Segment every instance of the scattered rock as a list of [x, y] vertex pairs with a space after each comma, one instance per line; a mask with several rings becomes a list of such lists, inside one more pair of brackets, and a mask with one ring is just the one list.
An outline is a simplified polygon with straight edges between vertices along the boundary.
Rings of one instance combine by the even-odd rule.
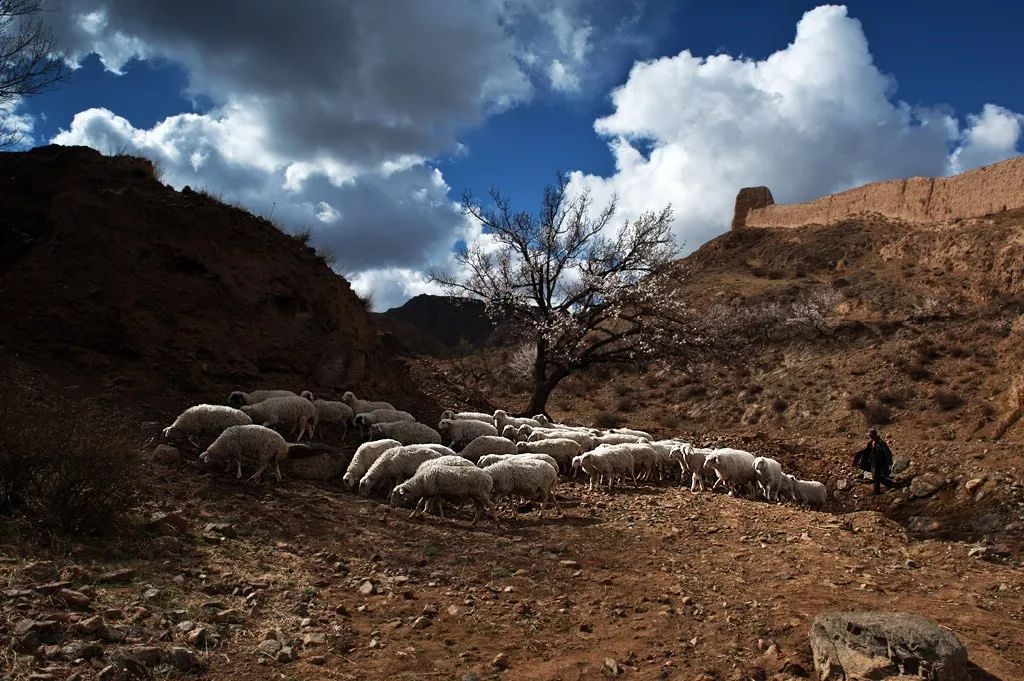
[[99, 575], [95, 580], [98, 583], [111, 583], [130, 582], [135, 576], [135, 570], [130, 568], [124, 568]]
[[217, 611], [209, 620], [215, 623], [239, 624], [244, 621], [245, 615], [241, 610], [234, 608]]
[[895, 456], [890, 471], [892, 475], [898, 474], [906, 470], [910, 467], [911, 463], [910, 458], [899, 456]]
[[916, 533], [929, 533], [937, 531], [942, 527], [941, 523], [932, 517], [926, 516], [911, 516], [907, 522], [907, 529]]
[[958, 681], [967, 678], [967, 650], [954, 634], [925, 618], [906, 613], [856, 612], [821, 614], [814, 622], [811, 633], [811, 644], [815, 667], [822, 679], [884, 678], [901, 675], [900, 679], [925, 679], [929, 681]]
[[24, 636], [30, 634], [34, 635], [39, 642], [47, 644], [55, 644], [60, 642], [64, 636], [59, 622], [50, 620], [38, 620], [24, 619], [17, 622], [14, 627], [14, 632], [16, 636]]
[[163, 658], [163, 649], [153, 646], [133, 646], [126, 653], [125, 658], [134, 660], [140, 663], [145, 667], [155, 666], [161, 662]]
[[620, 669], [618, 664], [614, 658], [605, 658], [604, 663], [604, 670], [614, 676], [620, 674]]
[[201, 664], [197, 656], [192, 651], [187, 648], [181, 647], [172, 647], [168, 655], [168, 662], [181, 672], [189, 672], [200, 668]]
[[374, 593], [375, 587], [373, 583], [367, 580], [363, 582], [360, 586], [358, 590], [360, 594], [365, 595], [370, 595]]
[[186, 638], [188, 644], [194, 647], [201, 648], [205, 647], [212, 642], [213, 637], [208, 629], [200, 626], [193, 629], [189, 632]]
[[60, 577], [59, 571], [55, 564], [51, 561], [37, 561], [26, 565], [22, 569], [22, 573], [33, 582], [40, 582], [57, 581]]
[[945, 485], [945, 478], [933, 472], [928, 472], [916, 477], [911, 481], [910, 488], [910, 493], [912, 497], [919, 498], [925, 498], [934, 494]]
[[102, 649], [98, 644], [79, 641], [75, 641], [61, 648], [58, 654], [60, 658], [69, 661], [97, 658], [102, 656]]
[[431, 625], [431, 621], [429, 617], [425, 616], [418, 616], [412, 623], [411, 627], [414, 629], [425, 629]]
[[179, 461], [180, 457], [179, 450], [175, 447], [166, 444], [162, 444], [157, 446], [153, 452], [153, 458], [154, 462], [164, 465], [174, 465]]
[[311, 633], [304, 635], [302, 641], [304, 647], [312, 647], [326, 644], [326, 634], [317, 632], [315, 633]]
[[505, 653], [499, 653], [492, 659], [491, 666], [497, 669], [505, 670], [510, 668], [510, 661], [508, 657]]
[[968, 492], [973, 492], [974, 490], [985, 482], [985, 477], [976, 478], [969, 480], [965, 483], [965, 487]]
[[175, 512], [159, 512], [152, 515], [143, 525], [144, 528], [153, 533], [162, 536], [179, 536], [188, 534], [190, 527], [189, 521], [181, 513]]
[[280, 649], [275, 658], [278, 663], [288, 663], [296, 660], [299, 657], [292, 647], [288, 646], [285, 646]]
[[257, 652], [274, 658], [283, 646], [280, 642], [274, 639], [266, 639], [257, 646]]
[[92, 599], [81, 592], [65, 588], [60, 590], [56, 595], [70, 607], [76, 609], [88, 609], [91, 603]]

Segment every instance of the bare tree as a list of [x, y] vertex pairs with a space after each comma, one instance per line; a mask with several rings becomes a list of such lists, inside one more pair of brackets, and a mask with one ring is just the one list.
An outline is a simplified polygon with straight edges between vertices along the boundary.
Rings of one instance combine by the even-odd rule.
[[599, 364], [634, 364], [695, 349], [704, 342], [676, 289], [672, 264], [678, 252], [671, 233], [672, 208], [645, 213], [615, 229], [616, 199], [594, 213], [589, 192], [570, 196], [567, 177], [558, 173], [555, 185], [546, 187], [538, 214], [513, 210], [509, 200], [497, 190], [490, 191], [493, 208], [483, 207], [468, 191], [461, 200], [464, 212], [485, 226], [485, 239], [456, 253], [459, 273], [432, 273], [432, 278], [453, 294], [483, 299], [492, 319], [516, 327], [536, 351], [532, 359], [533, 392], [526, 413], [544, 413], [549, 394], [566, 377], [579, 370]]
[[20, 141], [21, 134], [13, 116], [13, 110], [21, 98], [42, 93], [66, 79], [68, 70], [58, 50], [52, 31], [38, 18], [43, 9], [39, 0], [0, 0], [0, 148], [6, 148]]

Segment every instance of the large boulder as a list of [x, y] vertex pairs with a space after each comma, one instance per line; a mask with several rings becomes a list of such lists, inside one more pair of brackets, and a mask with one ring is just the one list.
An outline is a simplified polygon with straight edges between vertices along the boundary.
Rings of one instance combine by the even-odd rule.
[[892, 679], [907, 681], [918, 679], [930, 681], [961, 681], [967, 678], [967, 651], [957, 637], [931, 620], [907, 613], [865, 612], [841, 612], [819, 615], [813, 624], [811, 632], [811, 646], [816, 670], [821, 681], [858, 681]]

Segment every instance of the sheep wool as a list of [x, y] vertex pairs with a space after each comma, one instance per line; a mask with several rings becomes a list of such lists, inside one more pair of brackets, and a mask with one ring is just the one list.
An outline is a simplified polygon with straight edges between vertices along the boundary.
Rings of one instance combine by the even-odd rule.
[[823, 483], [817, 481], [807, 480], [801, 480], [792, 475], [786, 475], [787, 480], [786, 487], [792, 498], [800, 504], [815, 508], [823, 506], [827, 500], [827, 489]]
[[442, 412], [441, 417], [443, 419], [456, 420], [471, 420], [480, 421], [486, 423], [493, 423], [493, 415], [480, 412], [455, 412], [449, 409]]
[[429, 459], [439, 458], [439, 454], [427, 448], [407, 446], [392, 449], [385, 452], [372, 464], [359, 483], [359, 494], [367, 497], [377, 485], [385, 484], [389, 492], [394, 486], [412, 477], [423, 462]]
[[343, 478], [344, 484], [350, 488], [354, 487], [362, 478], [373, 463], [385, 452], [396, 447], [400, 447], [402, 443], [393, 439], [380, 439], [366, 442], [358, 447], [349, 465]]
[[179, 415], [172, 424], [163, 430], [163, 436], [168, 439], [173, 439], [184, 437], [192, 441], [197, 437], [203, 436], [218, 435], [227, 428], [236, 425], [247, 425], [252, 423], [252, 419], [245, 413], [237, 409], [222, 405], [201, 404], [189, 408]]
[[731, 495], [735, 495], [741, 487], [752, 484], [755, 480], [754, 461], [754, 455], [742, 450], [727, 448], [722, 448], [714, 450], [706, 456], [705, 471], [716, 476], [716, 481], [712, 489], [723, 483], [729, 489]]
[[363, 412], [356, 414], [353, 418], [353, 423], [363, 431], [375, 424], [380, 423], [389, 423], [405, 421], [415, 421], [415, 417], [410, 413], [403, 411], [391, 409], [376, 409], [369, 412]]
[[493, 425], [476, 420], [468, 419], [461, 420], [441, 419], [438, 425], [438, 432], [450, 445], [454, 449], [458, 450], [469, 444], [474, 439], [481, 436], [498, 436], [498, 431]]
[[498, 436], [484, 435], [474, 439], [461, 450], [460, 454], [467, 459], [476, 462], [483, 456], [488, 455], [515, 455], [517, 451], [515, 443], [504, 437]]
[[235, 391], [230, 394], [229, 399], [229, 404], [233, 406], [252, 405], [272, 398], [281, 397], [298, 396], [293, 392], [288, 390], [278, 389], [268, 389], [264, 390], [256, 390], [248, 393], [241, 391]]
[[483, 469], [494, 481], [493, 496], [497, 498], [514, 494], [526, 499], [537, 499], [541, 500], [540, 514], [542, 514], [549, 500], [553, 502], [559, 515], [563, 514], [561, 508], [553, 493], [557, 482], [557, 470], [549, 464], [524, 457], [516, 456], [492, 464]]
[[237, 470], [236, 477], [241, 478], [243, 459], [247, 462], [255, 462], [256, 470], [248, 480], [261, 480], [267, 468], [272, 466], [278, 481], [282, 480], [279, 465], [280, 461], [287, 457], [289, 445], [280, 434], [275, 431], [260, 425], [236, 425], [228, 428], [201, 454], [200, 459], [203, 463], [226, 463], [229, 471], [233, 463]]
[[425, 424], [417, 422], [400, 421], [400, 422], [374, 424], [370, 428], [370, 437], [373, 439], [390, 438], [398, 440], [404, 445], [421, 444], [441, 444], [442, 440], [439, 433]]
[[352, 409], [355, 414], [359, 414], [373, 411], [377, 409], [386, 409], [395, 410], [394, 406], [387, 402], [381, 401], [371, 401], [358, 399], [351, 391], [347, 391], [342, 396], [341, 401], [348, 405]]
[[315, 399], [313, 402], [315, 411], [315, 415], [313, 429], [310, 434], [313, 435], [313, 431], [321, 424], [338, 424], [342, 426], [342, 438], [347, 436], [348, 425], [352, 420], [355, 414], [350, 407], [343, 402], [321, 399]]
[[753, 464], [755, 475], [755, 479], [758, 487], [767, 500], [771, 501], [773, 500], [777, 501], [783, 484], [783, 471], [779, 462], [774, 459], [767, 457], [755, 457]]
[[491, 493], [494, 483], [490, 474], [475, 467], [448, 466], [433, 462], [424, 463], [413, 477], [397, 486], [393, 493], [393, 500], [402, 501], [416, 501], [412, 515], [419, 513], [421, 503], [426, 511], [434, 504], [443, 518], [443, 510], [442, 501], [458, 504], [468, 501], [473, 503], [475, 512], [472, 523], [476, 523], [481, 511], [490, 513], [497, 520]]
[[510, 417], [505, 410], [495, 410], [493, 417], [493, 425], [502, 432], [506, 425], [513, 425], [517, 427], [523, 425], [529, 425], [533, 427], [538, 427], [542, 425], [532, 418], [522, 417]]
[[253, 422], [272, 428], [278, 427], [287, 428], [295, 435], [296, 441], [300, 441], [307, 430], [311, 430], [315, 419], [315, 408], [313, 403], [307, 399], [294, 395], [282, 397], [273, 397], [253, 405], [243, 406], [242, 410], [252, 418]]
[[573, 458], [583, 453], [583, 447], [575, 440], [564, 438], [553, 438], [527, 442], [520, 442], [517, 446], [518, 453], [543, 453], [553, 458], [562, 469], [568, 472]]

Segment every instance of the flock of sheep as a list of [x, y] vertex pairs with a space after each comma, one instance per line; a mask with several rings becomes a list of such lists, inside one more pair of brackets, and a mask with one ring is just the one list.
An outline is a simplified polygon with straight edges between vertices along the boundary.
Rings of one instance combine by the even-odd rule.
[[278, 431], [288, 432], [297, 441], [313, 435], [324, 423], [340, 426], [344, 436], [352, 425], [366, 441], [358, 447], [343, 477], [343, 483], [366, 497], [377, 490], [389, 492], [390, 501], [414, 506], [413, 514], [434, 509], [443, 516], [443, 502], [459, 505], [470, 502], [475, 508], [474, 523], [483, 511], [497, 519], [494, 501], [505, 496], [539, 501], [541, 514], [550, 501], [561, 514], [554, 492], [560, 474], [575, 477], [581, 471], [589, 477], [589, 489], [631, 482], [636, 487], [640, 481], [685, 483], [689, 474], [692, 492], [706, 489], [705, 481], [713, 480], [712, 490], [722, 485], [733, 495], [750, 492], [778, 502], [783, 493], [802, 505], [821, 506], [828, 495], [824, 484], [785, 474], [777, 460], [732, 448], [700, 448], [676, 439], [655, 440], [649, 433], [623, 428], [606, 431], [551, 422], [546, 416], [514, 417], [501, 410], [492, 413], [444, 411], [436, 429], [385, 402], [359, 399], [349, 391], [338, 401], [316, 399], [308, 390], [299, 395], [285, 390], [259, 390], [248, 393], [233, 391], [226, 405], [201, 404], [187, 409], [162, 433], [167, 440], [187, 439], [198, 447], [198, 438], [215, 438], [200, 456], [202, 463], [223, 464], [241, 478], [243, 462], [256, 468], [249, 480], [261, 480], [270, 468], [281, 481], [280, 461], [286, 458], [291, 446]]

